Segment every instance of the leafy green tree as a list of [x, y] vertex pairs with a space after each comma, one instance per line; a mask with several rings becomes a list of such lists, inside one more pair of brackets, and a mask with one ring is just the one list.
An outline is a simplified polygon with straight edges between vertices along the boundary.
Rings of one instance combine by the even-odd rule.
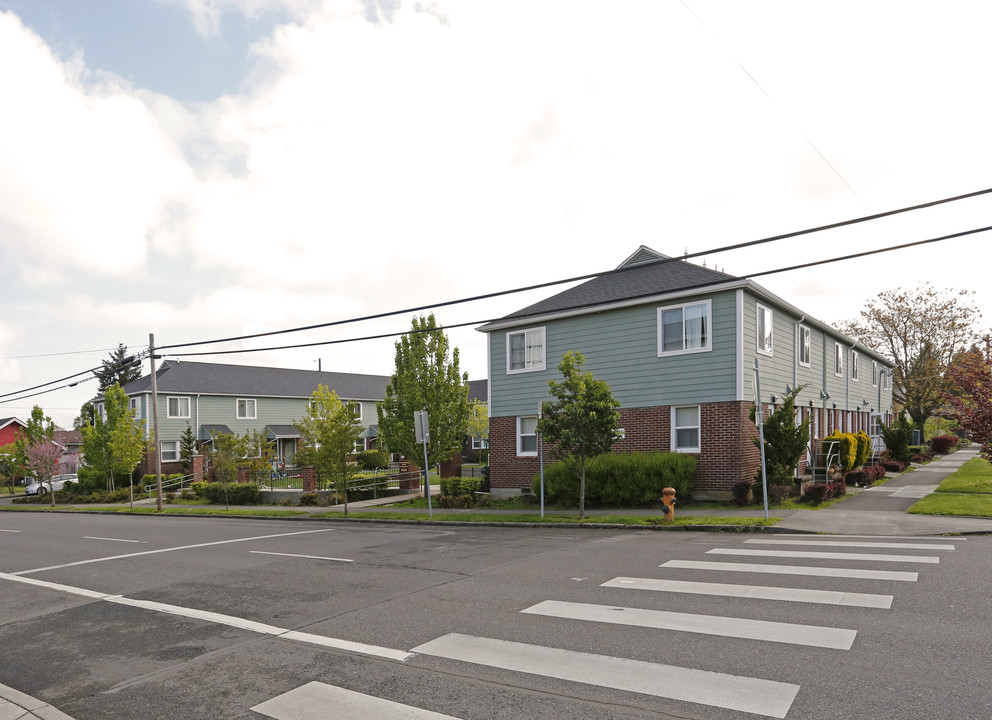
[[[769, 484], [788, 485], [793, 483], [796, 469], [809, 441], [810, 418], [797, 425], [795, 421], [795, 399], [806, 386], [801, 386], [785, 396], [780, 406], [763, 421], [764, 426], [763, 431], [765, 446], [766, 477]], [[750, 413], [751, 422], [756, 422], [756, 408], [752, 405]], [[760, 449], [760, 438], [754, 437], [754, 445]], [[760, 480], [760, 470], [756, 479]]]
[[974, 326], [982, 314], [973, 301], [974, 291], [937, 291], [928, 282], [914, 291], [894, 290], [881, 293], [862, 310], [860, 319], [839, 324], [839, 329], [873, 350], [891, 357], [896, 365], [893, 375], [893, 400], [909, 414], [917, 428], [922, 430], [926, 419], [941, 407], [944, 388], [944, 372], [956, 353], [975, 340]]
[[133, 354], [129, 354], [125, 345], [121, 343], [116, 350], [111, 351], [109, 358], [101, 361], [102, 368], [93, 372], [99, 382], [99, 391], [103, 392], [112, 385], [117, 384], [123, 386], [141, 377], [141, 370], [140, 363]]
[[105, 389], [104, 396], [104, 414], [97, 413], [94, 425], [81, 427], [83, 453], [87, 464], [99, 470], [106, 479], [108, 493], [115, 489], [115, 477], [129, 477], [147, 449], [147, 443], [144, 437], [144, 421], [135, 421], [134, 413], [129, 406], [129, 398], [123, 389], [116, 382]]
[[545, 441], [551, 443], [551, 455], [556, 459], [575, 457], [580, 464], [579, 519], [584, 517], [586, 473], [586, 459], [610, 452], [618, 434], [619, 404], [607, 382], [594, 378], [591, 372], [581, 372], [585, 359], [581, 353], [570, 351], [564, 354], [558, 368], [564, 379], [560, 382], [553, 379], [548, 381], [550, 394], [553, 400], [544, 404], [538, 428]]
[[197, 445], [195, 436], [188, 421], [186, 427], [180, 437], [179, 444], [179, 454], [184, 476], [190, 473], [192, 458], [197, 452]]
[[294, 424], [301, 434], [303, 447], [297, 452], [298, 462], [312, 465], [329, 477], [344, 500], [346, 515], [348, 511], [347, 496], [348, 458], [354, 451], [363, 429], [361, 422], [355, 418], [350, 408], [339, 399], [336, 393], [321, 384], [313, 393], [305, 416]]
[[479, 454], [480, 460], [484, 462], [487, 455], [487, 451], [485, 447], [489, 437], [489, 426], [488, 407], [487, 403], [480, 401], [473, 401], [469, 409], [468, 435], [474, 438], [480, 438], [483, 442]]
[[212, 442], [206, 447], [206, 454], [213, 469], [215, 481], [226, 483], [237, 483], [238, 467], [247, 467], [253, 480], [257, 482], [262, 473], [266, 478], [271, 470], [271, 460], [274, 445], [255, 430], [239, 435], [228, 433], [212, 433]]
[[88, 400], [81, 406], [79, 415], [73, 420], [73, 429], [80, 429], [86, 426], [92, 426], [94, 422], [95, 407], [92, 401]]
[[913, 430], [915, 429], [915, 424], [902, 413], [898, 413], [891, 426], [880, 425], [879, 429], [890, 456], [894, 459], [907, 464], [911, 461], [912, 455], [909, 449]]
[[0, 479], [8, 485], [11, 495], [14, 491], [14, 482], [20, 466], [17, 459], [17, 450], [15, 444], [12, 443], [5, 446], [0, 447]]
[[[461, 449], [467, 432], [469, 413], [469, 396], [468, 375], [459, 373], [459, 350], [455, 348], [449, 353], [449, 342], [443, 330], [437, 326], [434, 314], [414, 319], [411, 332], [404, 335], [395, 345], [395, 371], [387, 386], [384, 400], [377, 403], [379, 432], [389, 450], [403, 455], [412, 460], [423, 457], [422, 446], [416, 442], [413, 413], [427, 410], [430, 440], [427, 444], [427, 467], [448, 460]], [[425, 493], [429, 493], [429, 485], [425, 482]]]

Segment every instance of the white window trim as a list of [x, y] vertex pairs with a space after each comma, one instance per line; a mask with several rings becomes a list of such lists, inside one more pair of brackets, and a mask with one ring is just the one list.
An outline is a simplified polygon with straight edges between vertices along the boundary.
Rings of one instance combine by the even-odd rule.
[[[811, 332], [810, 328], [804, 325], [799, 325], [799, 344], [798, 363], [801, 367], [811, 367]], [[806, 361], [802, 360], [804, 348], [806, 352]]]
[[872, 363], [872, 387], [878, 387], [879, 370], [877, 361], [873, 360]]
[[[162, 441], [161, 446], [161, 462], [178, 462], [180, 459], [179, 441]], [[172, 449], [167, 451], [166, 446], [172, 446]]]
[[[695, 301], [672, 305], [657, 307], [656, 329], [657, 337], [657, 351], [658, 357], [707, 352], [712, 350], [713, 321], [712, 316], [712, 303], [710, 299]], [[705, 316], [707, 324], [705, 342], [701, 348], [685, 348], [686, 333], [684, 329], [685, 321], [684, 308], [703, 304], [707, 310]], [[666, 310], [683, 309], [683, 349], [665, 351], [662, 316]]]
[[357, 415], [353, 415], [354, 419], [358, 421], [362, 421], [362, 403], [359, 401], [345, 401], [344, 403], [347, 409], [351, 410], [357, 406]]
[[[257, 400], [252, 398], [236, 398], [236, 419], [257, 419]], [[245, 404], [246, 412], [243, 416], [240, 412], [241, 408], [240, 406], [243, 401]], [[248, 414], [248, 406], [249, 402], [251, 406], [252, 412]]]
[[[773, 356], [774, 342], [774, 314], [772, 309], [757, 302], [756, 307], [756, 352], [763, 355]], [[771, 326], [766, 328], [769, 332], [769, 348], [762, 348], [762, 338], [760, 335], [760, 318], [763, 313], [767, 313], [766, 324]]]
[[851, 365], [850, 369], [852, 382], [859, 382], [859, 361], [860, 357], [858, 351], [852, 349], [851, 361]]
[[[174, 419], [191, 419], [191, 400], [189, 396], [167, 396], [166, 400], [167, 418]], [[186, 414], [172, 414], [170, 404], [173, 399], [178, 401], [185, 400], [186, 402]], [[182, 408], [178, 406], [177, 410], [181, 413]]]
[[[516, 374], [532, 372], [537, 372], [545, 370], [546, 365], [547, 347], [547, 335], [545, 326], [541, 326], [516, 330], [506, 332], [506, 374]], [[518, 335], [524, 335], [525, 347], [526, 348], [526, 343], [527, 333], [541, 332], [541, 355], [540, 364], [529, 367], [526, 364], [526, 351], [525, 352], [524, 368], [511, 369], [511, 337]]]
[[[521, 423], [523, 420], [532, 419], [536, 420], [537, 416], [518, 416], [516, 419], [516, 455], [519, 457], [536, 457], [538, 453], [535, 445], [535, 451], [522, 451], [522, 442]], [[534, 436], [536, 441], [536, 426]], [[529, 433], [527, 437], [531, 436]]]
[[[702, 433], [701, 428], [701, 405], [680, 405], [671, 407], [671, 437], [670, 444], [672, 451], [682, 453], [701, 453], [701, 437]], [[679, 448], [677, 445], [677, 430], [682, 429], [687, 429], [690, 427], [694, 427], [697, 431], [698, 446], [690, 448]], [[676, 426], [676, 411], [679, 409], [689, 408], [691, 407], [696, 408], [697, 414], [697, 423], [695, 426]]]
[[839, 343], [835, 342], [834, 375], [838, 377], [843, 377], [844, 365], [844, 359], [843, 346]]
[[133, 414], [133, 418], [137, 421], [142, 419], [141, 408], [141, 404], [140, 397], [130, 397], [129, 400], [129, 409]]
[[488, 439], [484, 438], [481, 436], [471, 436], [471, 450], [479, 450], [488, 449]]

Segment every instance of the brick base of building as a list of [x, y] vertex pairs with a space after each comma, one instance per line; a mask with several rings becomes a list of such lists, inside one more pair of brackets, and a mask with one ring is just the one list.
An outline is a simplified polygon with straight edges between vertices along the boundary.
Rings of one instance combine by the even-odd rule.
[[[753, 480], [760, 465], [760, 455], [752, 439], [757, 436], [756, 426], [749, 419], [750, 402], [721, 402], [700, 405], [700, 453], [696, 455], [699, 461], [693, 484], [693, 498], [699, 500], [728, 500], [732, 498], [732, 488], [737, 482]], [[535, 456], [516, 456], [516, 417], [492, 417], [490, 421], [490, 472], [491, 494], [495, 497], [505, 497], [531, 491], [533, 478], [540, 472], [540, 459]], [[668, 405], [643, 408], [621, 408], [620, 426], [625, 436], [614, 445], [614, 453], [671, 451], [671, 409]], [[545, 447], [545, 465], [552, 463]]]

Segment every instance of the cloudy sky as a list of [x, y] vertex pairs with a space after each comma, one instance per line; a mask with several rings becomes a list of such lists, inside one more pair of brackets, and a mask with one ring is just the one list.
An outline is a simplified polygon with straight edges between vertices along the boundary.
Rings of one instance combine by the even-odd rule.
[[[0, 383], [0, 396], [94, 367], [121, 341], [133, 349], [192, 342], [343, 320], [611, 269], [643, 243], [669, 255], [692, 253], [992, 187], [988, 77], [992, 69], [991, 10], [976, 2], [857, 2], [813, 3], [712, 0], [586, 1], [491, 0], [0, 0]], [[878, 292], [930, 282], [937, 288], [972, 289], [992, 326], [992, 293], [989, 289], [989, 233], [763, 279], [759, 282], [819, 320], [850, 320]], [[738, 276], [992, 225], [992, 199], [975, 199], [891, 219], [698, 259]], [[326, 370], [388, 374], [394, 365], [391, 340], [197, 359]], [[213, 347], [227, 349], [338, 340], [405, 330], [412, 314]], [[97, 386], [93, 382], [0, 406], [0, 415], [26, 417], [35, 402], [66, 427]], [[553, 292], [547, 290], [438, 310], [442, 324], [473, 323], [501, 316]], [[486, 377], [484, 336], [469, 328], [449, 332], [472, 379]]]

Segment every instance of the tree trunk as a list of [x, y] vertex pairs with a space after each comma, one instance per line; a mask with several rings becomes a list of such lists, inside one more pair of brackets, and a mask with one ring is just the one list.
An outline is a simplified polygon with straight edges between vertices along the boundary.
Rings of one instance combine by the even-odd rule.
[[580, 488], [579, 511], [579, 518], [580, 520], [584, 518], [584, 500], [586, 479], [585, 474], [585, 458], [583, 454], [580, 458]]

